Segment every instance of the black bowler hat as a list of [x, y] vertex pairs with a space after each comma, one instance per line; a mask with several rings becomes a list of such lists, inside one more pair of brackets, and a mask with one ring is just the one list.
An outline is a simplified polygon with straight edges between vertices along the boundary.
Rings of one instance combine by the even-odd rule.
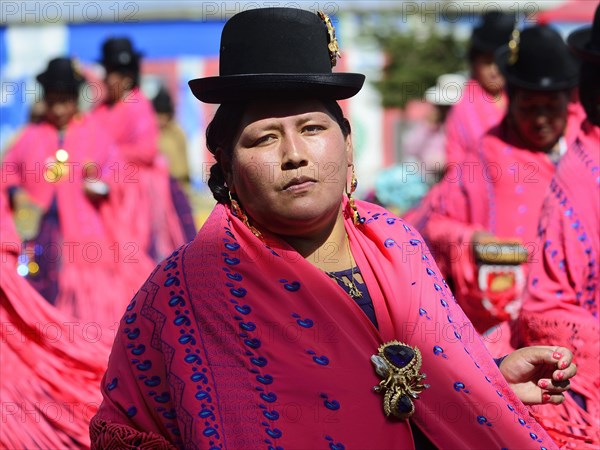
[[568, 37], [567, 42], [571, 50], [580, 58], [586, 61], [594, 63], [600, 63], [600, 3], [596, 10], [592, 27], [586, 27], [572, 32]]
[[579, 64], [569, 51], [567, 46], [558, 32], [546, 25], [537, 25], [521, 31], [518, 40], [513, 40], [506, 46], [498, 50], [496, 54], [496, 62], [508, 84], [522, 88], [540, 91], [562, 90], [572, 88], [578, 84], [579, 70]]
[[108, 70], [128, 70], [139, 71], [139, 64], [142, 54], [141, 52], [135, 51], [129, 38], [123, 37], [117, 37], [105, 40], [102, 46], [102, 58], [99, 62]]
[[83, 77], [75, 67], [73, 61], [69, 58], [62, 57], [53, 59], [49, 62], [45, 71], [37, 75], [36, 79], [42, 86], [45, 92], [53, 91], [66, 92], [76, 92], [84, 81]]
[[164, 86], [161, 86], [157, 94], [153, 99], [152, 102], [154, 110], [159, 113], [168, 113], [172, 114], [174, 112], [174, 108], [172, 100], [170, 94]]
[[333, 73], [332, 69], [339, 55], [334, 30], [328, 17], [320, 13], [316, 14], [305, 10], [290, 8], [265, 8], [245, 11], [235, 15], [226, 23], [221, 35], [219, 76], [195, 79], [188, 82], [194, 95], [200, 100], [207, 103], [222, 103], [284, 95], [288, 96], [313, 97], [338, 100], [351, 97], [361, 89], [366, 76], [355, 73]]
[[470, 43], [472, 49], [484, 52], [494, 52], [499, 48], [505, 45], [509, 42], [512, 32], [516, 25], [514, 14], [496, 11], [492, 11], [483, 15], [481, 24], [473, 30]]

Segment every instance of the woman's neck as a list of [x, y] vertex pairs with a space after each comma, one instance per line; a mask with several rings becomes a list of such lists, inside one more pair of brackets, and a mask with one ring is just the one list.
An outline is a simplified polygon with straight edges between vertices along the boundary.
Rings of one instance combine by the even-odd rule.
[[134, 88], [130, 88], [132, 89], [127, 89], [122, 91], [122, 92], [118, 97], [114, 98], [115, 97], [110, 97], [106, 98], [105, 103], [107, 105], [110, 107], [113, 107], [125, 101], [127, 98], [132, 92]]
[[320, 269], [328, 272], [344, 270], [351, 268], [353, 264], [348, 243], [348, 239], [344, 224], [344, 220], [341, 210], [332, 225], [316, 233], [309, 236], [286, 236], [283, 238], [286, 242], [300, 253], [306, 260]]
[[119, 100], [119, 101], [123, 101], [133, 92], [134, 88], [129, 88], [124, 90]]

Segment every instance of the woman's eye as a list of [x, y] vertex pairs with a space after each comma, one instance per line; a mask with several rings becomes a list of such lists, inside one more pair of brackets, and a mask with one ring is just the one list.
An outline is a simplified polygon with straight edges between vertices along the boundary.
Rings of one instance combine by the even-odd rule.
[[308, 133], [316, 133], [323, 130], [324, 128], [320, 125], [308, 125], [304, 127], [303, 130], [304, 131]]
[[254, 141], [253, 146], [257, 146], [268, 143], [269, 143], [276, 138], [272, 135], [266, 135], [259, 138]]

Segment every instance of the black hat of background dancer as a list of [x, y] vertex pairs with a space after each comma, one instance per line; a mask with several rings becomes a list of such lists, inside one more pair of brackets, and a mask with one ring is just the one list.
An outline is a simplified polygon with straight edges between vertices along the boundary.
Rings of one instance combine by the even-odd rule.
[[42, 86], [45, 92], [54, 91], [62, 92], [67, 91], [75, 93], [84, 81], [83, 77], [75, 67], [73, 61], [69, 58], [62, 57], [53, 59], [49, 62], [45, 71], [37, 75], [36, 79]]
[[115, 70], [128, 70], [139, 71], [139, 63], [142, 53], [135, 51], [129, 38], [123, 37], [118, 37], [105, 40], [102, 46], [102, 58], [100, 62], [106, 69]]
[[583, 60], [594, 63], [600, 64], [600, 3], [596, 10], [592, 27], [587, 27], [573, 31], [567, 38], [567, 42], [573, 53]]
[[161, 86], [157, 94], [153, 99], [152, 102], [154, 110], [159, 113], [174, 113], [174, 108], [173, 103], [170, 95], [167, 89], [163, 86]]
[[337, 43], [332, 25], [328, 27], [319, 15], [306, 10], [291, 8], [263, 8], [245, 11], [235, 15], [226, 23], [221, 35], [219, 76], [200, 78], [189, 81], [189, 85], [196, 98], [207, 103], [224, 103], [271, 97], [308, 97], [337, 100], [351, 97], [361, 89], [366, 76], [355, 73], [332, 73], [332, 67], [335, 63], [336, 53], [327, 46], [334, 47]]
[[496, 51], [496, 63], [509, 85], [521, 88], [539, 91], [547, 91], [568, 89], [578, 85], [579, 69], [579, 63], [570, 52], [565, 42], [557, 31], [547, 26], [539, 25], [521, 31], [519, 39], [511, 44], [516, 44], [513, 50], [508, 45]]
[[514, 14], [496, 11], [492, 11], [483, 15], [481, 24], [473, 30], [470, 43], [471, 48], [483, 52], [494, 52], [499, 48], [505, 45], [509, 42], [512, 32], [515, 27], [515, 18]]

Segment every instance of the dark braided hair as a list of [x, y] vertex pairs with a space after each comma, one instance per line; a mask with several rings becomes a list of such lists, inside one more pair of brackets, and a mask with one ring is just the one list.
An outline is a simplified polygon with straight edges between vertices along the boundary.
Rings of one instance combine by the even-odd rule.
[[[206, 145], [209, 150], [214, 156], [219, 148], [231, 159], [234, 144], [233, 140], [237, 134], [247, 105], [243, 103], [227, 103], [219, 106], [212, 120], [206, 130]], [[214, 197], [219, 203], [230, 204], [229, 194], [223, 170], [219, 162], [217, 162], [210, 167], [210, 175], [208, 181], [208, 185]], [[350, 134], [351, 130], [349, 122], [343, 115], [341, 108], [337, 102], [333, 100], [323, 100], [323, 105], [332, 115], [340, 127], [345, 138]]]

